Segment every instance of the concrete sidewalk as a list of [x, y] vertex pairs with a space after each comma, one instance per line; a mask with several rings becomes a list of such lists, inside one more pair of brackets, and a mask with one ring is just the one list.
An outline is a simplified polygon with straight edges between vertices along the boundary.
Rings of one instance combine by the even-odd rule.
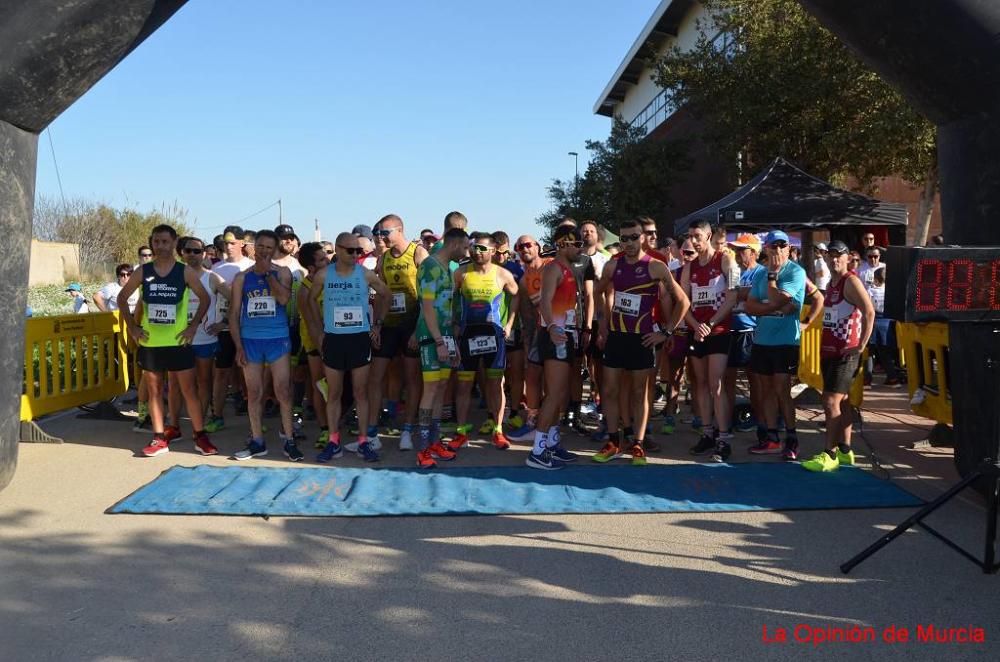
[[[134, 456], [147, 437], [133, 434], [128, 423], [80, 421], [69, 415], [43, 424], [50, 432], [68, 438], [65, 445], [22, 444], [19, 471], [0, 501], [0, 660], [496, 659], [677, 660], [842, 658], [854, 659], [998, 659], [998, 583], [923, 532], [906, 535], [845, 577], [837, 567], [912, 512], [908, 510], [643, 515], [360, 518], [271, 518], [103, 515], [105, 509], [173, 464], [231, 464], [225, 457], [203, 458], [192, 453], [190, 441], [179, 442], [172, 453], [154, 460]], [[925, 437], [931, 422], [908, 415], [903, 392], [877, 388], [868, 394], [865, 433], [900, 486], [929, 499], [956, 480], [949, 451], [907, 448]], [[871, 627], [879, 634], [892, 625], [911, 629], [910, 643], [798, 643], [794, 635], [799, 624], [817, 628]], [[982, 551], [983, 509], [975, 496], [948, 505], [933, 521], [973, 551]], [[916, 626], [985, 628], [986, 644], [916, 642]], [[502, 454], [479, 442], [457, 460], [462, 464], [522, 463], [527, 446]], [[667, 439], [660, 462], [690, 461], [686, 451], [695, 435], [686, 431]], [[239, 449], [245, 437], [245, 419], [228, 417], [230, 429], [214, 438], [224, 453]], [[803, 409], [799, 426], [805, 455], [820, 449], [823, 440], [810, 421], [819, 411]], [[408, 467], [413, 457], [389, 448], [382, 463]], [[733, 461], [746, 461], [752, 435], [741, 435]], [[762, 642], [764, 626], [773, 640], [779, 627], [787, 628], [789, 644]], [[567, 436], [569, 447], [593, 452], [597, 444]], [[359, 458], [345, 457], [342, 465], [363, 466]], [[284, 458], [263, 461], [284, 466]]]

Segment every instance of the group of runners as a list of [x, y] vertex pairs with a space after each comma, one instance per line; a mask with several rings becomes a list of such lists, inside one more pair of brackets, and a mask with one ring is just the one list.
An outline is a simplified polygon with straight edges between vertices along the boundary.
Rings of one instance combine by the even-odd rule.
[[[249, 416], [249, 438], [233, 458], [245, 461], [268, 454], [266, 417], [279, 415], [278, 443], [290, 461], [303, 461], [304, 417], [317, 420], [316, 461], [324, 464], [349, 452], [376, 463], [390, 427], [401, 451], [414, 450], [418, 467], [432, 468], [476, 444], [507, 451], [513, 442], [529, 442], [528, 467], [557, 470], [581, 457], [564, 446], [560, 426], [570, 426], [600, 445], [592, 460], [603, 464], [622, 457], [640, 466], [661, 447], [651, 438], [654, 401], [664, 402], [660, 435], [675, 433], [682, 379], [687, 378], [694, 414], [691, 423], [701, 436], [689, 453], [725, 463], [732, 454], [737, 372], [745, 369], [758, 436], [748, 453], [799, 458], [791, 380], [797, 371], [801, 331], [818, 316], [823, 316], [822, 360], [828, 448], [802, 465], [823, 472], [853, 462], [849, 393], [875, 318], [870, 298], [850, 267], [847, 247], [835, 240], [826, 247], [831, 278], [824, 297], [790, 258], [788, 235], [772, 230], [763, 242], [749, 233], [727, 243], [725, 232], [697, 220], [684, 236], [660, 241], [652, 218], [622, 221], [616, 254], [604, 249], [599, 225], [566, 219], [554, 230], [549, 248], [528, 234], [511, 241], [506, 232], [469, 232], [464, 214], [448, 213], [440, 236], [427, 228], [411, 241], [398, 214], [338, 235], [333, 242], [301, 242], [289, 225], [250, 233], [231, 225], [209, 245], [163, 224], [153, 229], [141, 264], [119, 266], [114, 308], [121, 310], [141, 368], [137, 429], [153, 432], [144, 456], [163, 455], [179, 438], [182, 409], [188, 413], [196, 449], [207, 456], [219, 453], [208, 436], [225, 428], [226, 399], [235, 395], [234, 413]], [[474, 432], [470, 420], [476, 386], [488, 419]], [[803, 304], [809, 301], [810, 319], [800, 322]], [[582, 427], [586, 416], [598, 429]]]

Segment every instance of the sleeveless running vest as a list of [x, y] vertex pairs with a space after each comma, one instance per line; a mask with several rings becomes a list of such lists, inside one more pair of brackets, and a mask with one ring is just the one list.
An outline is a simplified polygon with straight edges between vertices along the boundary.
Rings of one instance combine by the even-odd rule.
[[537, 308], [539, 302], [541, 289], [541, 275], [543, 268], [552, 260], [549, 258], [543, 258], [537, 268], [525, 267], [524, 273], [520, 282], [520, 286], [528, 297], [532, 305]]
[[352, 273], [342, 277], [333, 265], [327, 270], [323, 292], [323, 309], [324, 331], [329, 334], [340, 335], [366, 332], [370, 331], [368, 286], [364, 273], [364, 267], [355, 263]]
[[411, 242], [399, 257], [395, 257], [390, 249], [382, 255], [381, 276], [391, 291], [392, 295], [389, 308], [384, 320], [384, 326], [389, 327], [404, 326], [414, 323], [419, 312], [419, 308], [417, 304], [417, 265], [413, 262], [417, 244]]
[[821, 344], [821, 356], [828, 357], [842, 356], [859, 348], [861, 332], [861, 310], [845, 299], [844, 294], [844, 286], [853, 273], [851, 272], [841, 278], [836, 284], [830, 283], [824, 300], [823, 325]]
[[[289, 337], [289, 326], [286, 306], [279, 305], [269, 287], [266, 274], [257, 274], [252, 268], [244, 272], [240, 326], [240, 337], [255, 339], [280, 339]], [[271, 269], [270, 273], [277, 279], [279, 271]]]
[[[717, 251], [706, 265], [700, 265], [697, 259], [690, 263], [690, 274], [691, 304], [692, 314], [699, 323], [708, 323], [723, 305], [727, 291], [727, 285], [725, 277], [722, 271], [722, 261], [723, 255], [722, 251]], [[711, 335], [718, 335], [726, 333], [730, 330], [731, 318], [728, 316], [713, 328]]]
[[[204, 317], [202, 322], [198, 327], [192, 344], [197, 346], [208, 345], [217, 342], [217, 337], [208, 332], [208, 328], [216, 322], [216, 302], [217, 294], [211, 289], [211, 280], [212, 272], [204, 272], [201, 276], [200, 281], [203, 287], [209, 295], [209, 303], [208, 310]], [[188, 288], [187, 319], [189, 323], [193, 320], [200, 303], [196, 294]]]
[[184, 279], [185, 267], [183, 263], [175, 262], [166, 276], [160, 276], [155, 270], [153, 262], [142, 265], [142, 288], [143, 314], [142, 327], [149, 337], [139, 344], [148, 347], [175, 347], [180, 345], [177, 336], [188, 326], [188, 301], [186, 295], [187, 287]]
[[618, 332], [644, 334], [658, 330], [653, 314], [658, 302], [658, 282], [652, 279], [649, 272], [649, 268], [652, 257], [646, 253], [634, 263], [630, 263], [623, 257], [616, 259], [612, 279], [614, 295], [609, 323], [610, 330]]
[[574, 329], [576, 325], [577, 284], [573, 271], [557, 260], [555, 261], [561, 272], [561, 279], [553, 295], [551, 306], [553, 319], [547, 321], [543, 319], [539, 310], [539, 326], [544, 328], [549, 323], [568, 329]]
[[502, 326], [503, 320], [501, 308], [503, 301], [504, 290], [497, 280], [497, 265], [489, 264], [485, 274], [471, 268], [464, 273], [460, 290], [462, 305], [462, 325], [466, 326], [491, 324], [498, 328]]

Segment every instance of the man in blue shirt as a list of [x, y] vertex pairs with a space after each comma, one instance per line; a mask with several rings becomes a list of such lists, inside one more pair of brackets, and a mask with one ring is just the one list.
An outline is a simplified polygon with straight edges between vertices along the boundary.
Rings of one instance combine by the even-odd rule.
[[[758, 375], [764, 400], [763, 407], [767, 430], [765, 439], [749, 450], [755, 454], [776, 454], [780, 452], [787, 461], [797, 459], [798, 443], [795, 428], [795, 407], [791, 395], [791, 382], [798, 369], [801, 331], [799, 322], [806, 289], [806, 275], [802, 267], [789, 259], [790, 242], [787, 234], [779, 230], [773, 230], [765, 237], [764, 270], [754, 277], [745, 306], [746, 313], [758, 317], [750, 361], [750, 370]], [[784, 448], [778, 443], [778, 415], [779, 409], [787, 427]]]

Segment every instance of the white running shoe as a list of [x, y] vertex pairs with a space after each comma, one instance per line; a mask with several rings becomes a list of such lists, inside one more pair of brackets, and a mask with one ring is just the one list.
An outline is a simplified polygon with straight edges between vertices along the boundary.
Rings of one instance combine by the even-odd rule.
[[410, 430], [405, 430], [401, 432], [399, 444], [399, 451], [408, 451], [413, 449], [412, 434]]

